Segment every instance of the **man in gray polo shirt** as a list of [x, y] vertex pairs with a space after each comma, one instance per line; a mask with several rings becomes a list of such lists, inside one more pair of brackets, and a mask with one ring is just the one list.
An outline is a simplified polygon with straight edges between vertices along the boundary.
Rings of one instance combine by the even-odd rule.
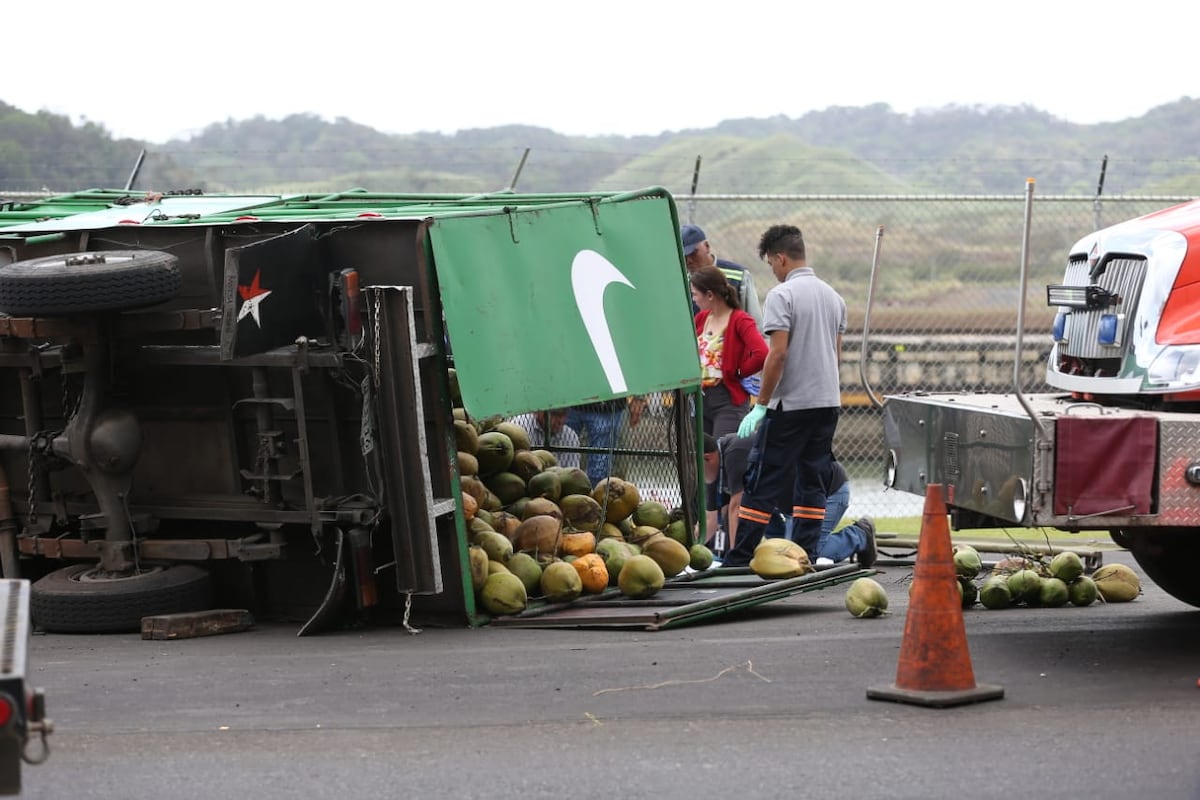
[[739, 437], [756, 436], [754, 456], [744, 476], [744, 493], [738, 515], [738, 533], [736, 549], [726, 554], [724, 566], [748, 565], [775, 509], [790, 510], [793, 522], [791, 536], [815, 561], [826, 502], [825, 476], [830, 472], [833, 439], [840, 411], [840, 352], [846, 325], [846, 306], [842, 297], [807, 266], [805, 244], [799, 227], [776, 224], [763, 233], [757, 250], [780, 283], [769, 291], [764, 302], [763, 329], [768, 341], [768, 353], [761, 375], [762, 383], [757, 402], [739, 426]]

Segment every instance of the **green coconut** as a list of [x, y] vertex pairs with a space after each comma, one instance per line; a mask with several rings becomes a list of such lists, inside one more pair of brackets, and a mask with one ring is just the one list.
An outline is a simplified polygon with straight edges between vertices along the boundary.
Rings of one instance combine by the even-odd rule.
[[1013, 603], [1023, 603], [1035, 605], [1039, 602], [1042, 578], [1031, 569], [1024, 569], [1016, 572], [1008, 577], [1008, 587], [1012, 595]]
[[475, 454], [479, 465], [479, 473], [483, 478], [508, 469], [515, 453], [512, 441], [507, 435], [498, 431], [489, 431], [479, 436]]
[[555, 502], [561, 497], [562, 489], [561, 480], [558, 474], [554, 472], [542, 471], [528, 479], [527, 492], [531, 498], [544, 498]]
[[505, 565], [509, 571], [518, 576], [525, 586], [528, 595], [533, 595], [539, 592], [542, 567], [532, 555], [522, 552], [518, 552], [511, 555]]
[[857, 618], [871, 618], [880, 616], [887, 612], [888, 604], [888, 598], [885, 590], [878, 582], [871, 578], [863, 577], [854, 581], [846, 592], [845, 599], [845, 605], [850, 614]]
[[508, 421], [497, 423], [493, 430], [504, 434], [509, 438], [515, 451], [528, 451], [531, 446], [529, 436], [526, 430], [519, 425]]
[[618, 587], [622, 594], [634, 599], [643, 599], [654, 595], [661, 589], [665, 581], [665, 576], [662, 569], [656, 561], [647, 555], [637, 555], [627, 559], [618, 576]]
[[663, 534], [659, 529], [648, 526], [637, 526], [629, 532], [625, 534], [626, 541], [640, 546], [652, 538]]
[[577, 467], [562, 469], [558, 472], [561, 484], [561, 493], [563, 497], [578, 494], [590, 496], [592, 489], [591, 482], [586, 472]]
[[954, 550], [953, 557], [956, 572], [958, 576], [969, 580], [977, 577], [982, 568], [982, 561], [977, 551], [969, 545], [957, 545]]
[[505, 615], [518, 613], [526, 608], [528, 599], [525, 586], [519, 577], [509, 572], [497, 572], [489, 575], [480, 593], [481, 604], [485, 610], [494, 615]]
[[1092, 604], [1097, 598], [1099, 593], [1095, 583], [1090, 577], [1085, 576], [1081, 576], [1067, 585], [1070, 604], [1077, 606], [1086, 606]]
[[505, 535], [492, 530], [487, 530], [476, 533], [472, 543], [482, 548], [490, 560], [502, 563], [507, 562], [514, 552], [513, 542]]
[[543, 462], [543, 469], [558, 465], [557, 457], [552, 453], [544, 449], [536, 449], [532, 451]]
[[518, 475], [509, 471], [501, 471], [490, 475], [484, 479], [485, 486], [498, 497], [503, 506], [510, 506], [526, 495], [526, 482]]
[[527, 483], [533, 478], [541, 473], [544, 469], [543, 463], [538, 456], [530, 451], [518, 449], [514, 454], [513, 460], [510, 466], [510, 471], [514, 473]]
[[714, 554], [706, 545], [697, 543], [691, 546], [689, 550], [690, 558], [689, 568], [698, 571], [703, 571], [709, 569], [712, 565], [714, 561]]
[[979, 591], [979, 602], [989, 609], [1000, 609], [1007, 608], [1013, 604], [1013, 597], [1006, 577], [1002, 575], [993, 575], [984, 582]]
[[[454, 422], [456, 449], [461, 452], [474, 456], [478, 448], [478, 439], [479, 435], [477, 430], [469, 421], [456, 419]], [[476, 461], [476, 472], [478, 469], [478, 462]], [[466, 473], [467, 474], [474, 474], [474, 472]]]
[[691, 542], [691, 537], [686, 522], [682, 519], [678, 520], [674, 520], [668, 524], [664, 530], [665, 535], [685, 546], [689, 546]]
[[1084, 573], [1084, 565], [1080, 556], [1072, 551], [1066, 551], [1056, 554], [1052, 559], [1048, 568], [1050, 575], [1061, 580], [1068, 585]]
[[636, 554], [630, 545], [621, 539], [613, 538], [607, 538], [599, 541], [596, 546], [596, 553], [600, 555], [605, 564], [609, 574], [609, 585], [616, 585], [621, 570], [627, 560]]
[[1136, 599], [1140, 592], [1140, 581], [1136, 573], [1129, 567], [1120, 563], [1115, 563], [1100, 567], [1092, 574], [1092, 578], [1097, 588], [1099, 595], [1107, 602], [1127, 602]]
[[652, 527], [660, 531], [667, 527], [671, 521], [670, 513], [664, 504], [651, 500], [647, 500], [639, 503], [632, 513], [632, 517], [635, 525]]
[[1062, 579], [1055, 577], [1042, 578], [1039, 596], [1039, 605], [1050, 608], [1065, 605], [1069, 599], [1068, 585]]
[[541, 591], [550, 602], [571, 602], [580, 596], [583, 590], [582, 579], [578, 571], [568, 561], [555, 561], [546, 565], [543, 570], [540, 581]]
[[478, 460], [473, 454], [459, 450], [457, 453], [457, 463], [459, 474], [464, 476], [469, 475], [476, 475], [478, 472]]
[[967, 609], [973, 607], [978, 600], [979, 594], [979, 588], [972, 580], [960, 577], [958, 581], [962, 600], [962, 608]]

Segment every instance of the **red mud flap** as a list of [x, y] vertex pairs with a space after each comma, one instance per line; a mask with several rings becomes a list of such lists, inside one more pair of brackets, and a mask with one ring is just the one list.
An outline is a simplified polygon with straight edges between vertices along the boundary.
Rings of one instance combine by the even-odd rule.
[[669, 580], [653, 598], [634, 600], [624, 596], [614, 587], [599, 594], [585, 596], [566, 604], [535, 603], [519, 614], [497, 617], [490, 622], [490, 626], [537, 628], [566, 627], [589, 628], [632, 628], [653, 631], [697, 623], [803, 592], [825, 588], [874, 574], [874, 570], [848, 564], [817, 571], [793, 578], [770, 581], [756, 576], [747, 568], [722, 568], [689, 574]]
[[1143, 515], [1152, 513], [1153, 488], [1158, 452], [1158, 420], [1149, 416], [1116, 417], [1112, 416], [1059, 416], [1056, 421], [1054, 514], [1062, 516]]

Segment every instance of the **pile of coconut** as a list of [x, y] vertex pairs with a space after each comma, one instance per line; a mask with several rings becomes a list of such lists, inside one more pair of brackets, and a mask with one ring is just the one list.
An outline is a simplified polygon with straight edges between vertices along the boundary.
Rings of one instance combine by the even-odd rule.
[[1087, 606], [1095, 602], [1127, 602], [1136, 599], [1141, 591], [1139, 578], [1131, 568], [1119, 563], [1102, 566], [1090, 576], [1086, 575], [1084, 561], [1075, 551], [1060, 551], [1051, 558], [1018, 556], [1002, 559], [984, 576], [983, 564], [978, 552], [972, 546], [960, 544], [953, 548], [953, 557], [964, 608], [972, 608], [977, 602], [987, 609], [1001, 609], [1015, 606], [1036, 607]]
[[467, 566], [480, 607], [492, 616], [521, 613], [531, 600], [568, 604], [583, 595], [612, 591], [636, 600], [651, 597], [663, 587], [665, 581], [689, 569], [703, 572], [713, 564], [713, 552], [694, 540], [681, 509], [670, 510], [658, 501], [643, 499], [636, 484], [611, 475], [593, 485], [583, 469], [560, 466], [554, 453], [532, 447], [526, 430], [500, 418], [472, 419], [462, 407], [454, 409], [460, 506], [468, 534]]

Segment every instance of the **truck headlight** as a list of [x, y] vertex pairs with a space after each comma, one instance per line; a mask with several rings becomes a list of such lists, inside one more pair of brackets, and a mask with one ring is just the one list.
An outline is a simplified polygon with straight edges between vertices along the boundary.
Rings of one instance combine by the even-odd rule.
[[1159, 388], [1178, 389], [1193, 388], [1200, 384], [1200, 345], [1168, 346], [1157, 355], [1147, 370], [1146, 382]]

